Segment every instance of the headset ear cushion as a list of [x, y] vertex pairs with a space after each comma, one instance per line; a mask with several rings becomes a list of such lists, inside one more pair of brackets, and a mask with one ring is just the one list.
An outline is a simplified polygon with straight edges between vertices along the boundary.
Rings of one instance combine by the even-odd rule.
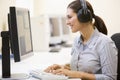
[[86, 11], [82, 9], [80, 9], [77, 14], [78, 18], [79, 21], [84, 23], [89, 21], [92, 20], [92, 15], [90, 11], [91, 10], [86, 9]]

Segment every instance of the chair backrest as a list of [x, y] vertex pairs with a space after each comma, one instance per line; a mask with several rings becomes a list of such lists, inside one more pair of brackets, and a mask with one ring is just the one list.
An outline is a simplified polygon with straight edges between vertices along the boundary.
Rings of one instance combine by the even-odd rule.
[[117, 76], [117, 80], [120, 80], [120, 33], [116, 33], [112, 35], [111, 38], [115, 43], [115, 44], [118, 49], [118, 67], [117, 71], [118, 75]]

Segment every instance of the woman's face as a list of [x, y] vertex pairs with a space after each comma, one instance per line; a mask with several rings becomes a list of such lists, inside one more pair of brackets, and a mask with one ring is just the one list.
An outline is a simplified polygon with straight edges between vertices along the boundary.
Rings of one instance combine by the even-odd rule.
[[78, 21], [77, 14], [70, 8], [68, 8], [67, 11], [67, 20], [66, 21], [67, 25], [69, 25], [73, 33], [81, 30], [82, 26], [80, 22]]

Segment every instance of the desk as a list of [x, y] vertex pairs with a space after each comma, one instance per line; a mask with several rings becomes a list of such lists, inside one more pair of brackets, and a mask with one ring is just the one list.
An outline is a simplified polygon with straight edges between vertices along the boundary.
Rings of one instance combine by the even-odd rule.
[[[36, 69], [42, 69], [42, 70], [53, 64], [62, 64], [69, 63], [71, 57], [70, 52], [71, 52], [71, 48], [63, 48], [60, 52], [56, 53], [58, 52], [54, 53], [56, 52], [53, 53], [49, 52], [34, 52], [34, 55], [28, 58], [23, 60], [20, 62], [15, 63], [14, 60], [11, 60], [11, 72], [12, 74], [17, 73], [25, 73], [29, 74], [29, 71]], [[29, 78], [31, 79], [26, 79], [29, 80], [38, 80], [34, 78]], [[2, 72], [1, 73], [2, 69], [1, 71], [1, 65], [0, 66], [0, 76]], [[81, 80], [79, 79], [68, 79], [71, 80]], [[1, 64], [1, 62], [0, 63]]]

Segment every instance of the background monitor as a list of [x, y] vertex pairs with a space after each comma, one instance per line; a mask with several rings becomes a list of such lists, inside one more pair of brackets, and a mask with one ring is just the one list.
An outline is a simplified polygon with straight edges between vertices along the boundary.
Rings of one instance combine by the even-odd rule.
[[70, 39], [71, 34], [70, 36], [71, 33], [70, 32], [70, 28], [67, 26], [66, 21], [66, 17], [62, 16], [64, 17], [61, 17], [61, 21], [62, 33], [62, 41], [65, 42], [69, 41]]
[[27, 57], [28, 57], [34, 53], [32, 53], [33, 51], [32, 42], [31, 31], [30, 16], [29, 10], [21, 8], [15, 7], [10, 7], [10, 11], [9, 22], [8, 20], [9, 24], [10, 40], [11, 48], [12, 54], [13, 52], [15, 62], [17, 62]]
[[62, 40], [61, 37], [61, 33], [60, 20], [58, 17], [51, 17], [49, 18], [50, 26], [50, 45], [55, 45], [60, 44]]

